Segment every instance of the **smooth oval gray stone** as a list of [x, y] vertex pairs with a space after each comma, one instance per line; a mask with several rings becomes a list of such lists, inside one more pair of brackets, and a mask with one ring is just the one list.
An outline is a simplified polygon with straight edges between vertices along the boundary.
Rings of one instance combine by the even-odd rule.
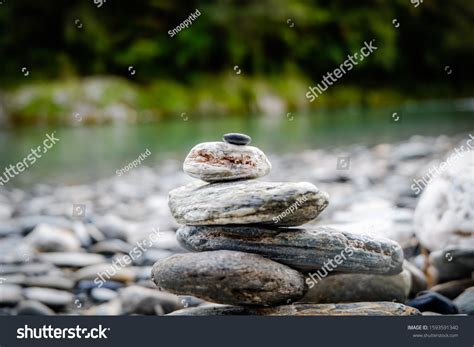
[[462, 313], [470, 315], [474, 315], [474, 287], [471, 287], [467, 289], [460, 295], [454, 300], [454, 302], [458, 308], [460, 313]]
[[[169, 206], [172, 214], [178, 223], [190, 225], [258, 224], [268, 224], [276, 226], [297, 226], [313, 220], [325, 209], [328, 204], [329, 197], [327, 193], [321, 191], [314, 185], [306, 182], [292, 183], [247, 181], [210, 184], [197, 183], [188, 185], [172, 190], [169, 195]], [[293, 206], [293, 213], [288, 212]]]
[[38, 256], [40, 260], [49, 263], [53, 264], [60, 267], [70, 267], [79, 268], [102, 263], [106, 261], [106, 258], [102, 255], [93, 253], [75, 252], [49, 252], [47, 253], [43, 253]]
[[443, 314], [458, 314], [459, 312], [457, 306], [449, 299], [433, 291], [428, 290], [420, 293], [415, 297], [408, 301], [407, 304], [418, 309], [423, 312], [426, 311], [435, 312]]
[[72, 229], [72, 222], [64, 217], [51, 216], [43, 215], [29, 215], [27, 216], [19, 217], [15, 219], [15, 223], [25, 232], [30, 232], [37, 226], [44, 224], [50, 225], [69, 230]]
[[251, 137], [245, 134], [239, 133], [228, 133], [223, 135], [223, 140], [228, 143], [230, 144], [239, 145], [247, 145], [252, 141]]
[[403, 251], [397, 243], [391, 240], [346, 232], [327, 227], [314, 227], [306, 229], [299, 228], [289, 229], [272, 229], [255, 226], [247, 226], [229, 225], [227, 226], [184, 226], [179, 228], [177, 232], [177, 238], [184, 247], [192, 251], [231, 250], [259, 254], [278, 262], [304, 272], [316, 271], [324, 267], [330, 271], [357, 273], [384, 274], [396, 274], [402, 272], [403, 256]]
[[226, 306], [202, 307], [183, 309], [169, 314], [176, 316], [214, 316], [237, 315], [280, 316], [402, 316], [421, 315], [421, 313], [415, 308], [398, 303], [388, 302], [359, 302], [355, 303], [331, 304], [305, 304], [301, 303], [272, 307], [246, 307]]
[[266, 176], [271, 170], [271, 165], [265, 154], [258, 148], [251, 146], [242, 146], [221, 142], [205, 142], [197, 145], [191, 149], [183, 164], [183, 169], [185, 173], [192, 177], [200, 179], [207, 182], [217, 182], [256, 178]]
[[126, 283], [135, 281], [135, 275], [134, 268], [129, 266], [125, 267], [115, 266], [112, 264], [98, 264], [84, 267], [75, 272], [74, 273], [74, 278], [77, 282], [88, 279], [92, 280], [96, 283], [101, 287], [110, 280], [118, 282], [122, 282]]
[[451, 247], [441, 250], [431, 252], [429, 258], [430, 263], [436, 268], [438, 272], [439, 282], [444, 282], [457, 279], [461, 279], [471, 277], [472, 272], [474, 272], [474, 248]]
[[288, 300], [294, 301], [302, 297], [305, 291], [304, 276], [291, 268], [255, 254], [229, 251], [178, 254], [159, 261], [154, 266], [152, 272], [152, 279], [158, 287], [175, 294], [182, 295], [191, 295], [212, 302], [237, 305], [274, 305], [284, 303]]
[[123, 308], [123, 311], [128, 314], [154, 314], [156, 305], [160, 305], [166, 314], [182, 307], [177, 296], [169, 293], [163, 292], [153, 289], [142, 287], [137, 285], [134, 285], [121, 289], [119, 293]]
[[133, 248], [133, 246], [126, 242], [122, 240], [118, 239], [110, 239], [108, 240], [104, 240], [97, 243], [89, 247], [88, 251], [92, 253], [108, 254], [121, 253], [126, 254], [130, 252]]
[[124, 314], [122, 307], [122, 303], [118, 297], [107, 302], [87, 308], [81, 314], [92, 316], [118, 316]]
[[469, 270], [474, 270], [474, 248], [452, 247], [439, 251], [435, 251], [430, 253], [430, 261], [433, 265], [437, 266], [441, 264], [453, 265], [455, 264], [463, 267]]
[[407, 300], [411, 285], [411, 275], [408, 270], [404, 270], [399, 274], [390, 276], [382, 275], [358, 274], [336, 274], [321, 278], [308, 275], [306, 279], [306, 283], [309, 288], [307, 294], [299, 301], [307, 303], [335, 303], [373, 301], [391, 301], [403, 303]]
[[20, 315], [44, 316], [51, 315], [55, 315], [55, 312], [48, 307], [40, 302], [36, 301], [28, 300], [23, 300], [16, 306], [17, 314]]
[[72, 290], [75, 284], [73, 280], [69, 278], [56, 275], [43, 275], [41, 276], [29, 276], [24, 280], [24, 285], [30, 287], [44, 287], [57, 289], [64, 290]]
[[54, 307], [59, 306], [64, 306], [73, 303], [73, 296], [70, 292], [48, 288], [32, 287], [23, 289], [23, 293], [26, 298], [34, 301], [38, 301], [46, 305]]
[[9, 222], [5, 221], [1, 221], [0, 224], [0, 237], [4, 237], [16, 234], [21, 234], [22, 230], [19, 226], [14, 223]]
[[0, 279], [0, 284], [5, 283], [17, 285], [25, 285], [27, 278], [28, 277], [23, 274], [20, 273], [16, 274], [10, 274], [8, 275], [0, 274], [0, 277], [3, 279]]
[[474, 278], [468, 278], [460, 280], [455, 280], [436, 285], [430, 288], [430, 290], [438, 293], [450, 299], [454, 299], [458, 296], [468, 288], [474, 286]]
[[411, 263], [409, 261], [405, 260], [403, 266], [405, 270], [409, 271], [409, 272], [411, 276], [411, 281], [412, 283], [409, 296], [412, 297], [416, 296], [416, 294], [427, 289], [428, 288], [428, 284], [426, 275], [421, 270]]
[[7, 305], [11, 305], [15, 304], [23, 299], [22, 291], [22, 287], [18, 285], [6, 283], [2, 283], [1, 285], [0, 283], [0, 306]]
[[70, 252], [79, 251], [81, 246], [80, 242], [76, 235], [70, 230], [46, 224], [40, 224], [30, 233], [24, 238], [24, 242], [41, 252]]
[[20, 273], [26, 275], [40, 275], [48, 273], [54, 270], [56, 268], [52, 265], [47, 263], [32, 262], [24, 263], [20, 265], [2, 265], [1, 269], [3, 274], [16, 274]]
[[117, 292], [113, 290], [106, 288], [93, 288], [91, 291], [90, 296], [97, 302], [107, 302], [112, 300], [118, 296]]

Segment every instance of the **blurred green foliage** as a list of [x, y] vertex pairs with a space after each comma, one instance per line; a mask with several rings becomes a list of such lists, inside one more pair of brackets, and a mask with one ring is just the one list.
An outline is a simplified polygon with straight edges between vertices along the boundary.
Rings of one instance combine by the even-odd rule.
[[[141, 109], [159, 109], [165, 113], [178, 111], [190, 107], [206, 111], [205, 100], [212, 100], [213, 112], [251, 112], [251, 101], [258, 88], [271, 88], [286, 101], [288, 109], [304, 109], [304, 88], [321, 80], [322, 76], [342, 63], [348, 54], [358, 51], [365, 41], [376, 39], [377, 51], [339, 81], [338, 90], [328, 91], [328, 97], [336, 95], [335, 100], [375, 104], [384, 103], [379, 94], [384, 91], [390, 100], [398, 100], [402, 94], [411, 96], [446, 97], [471, 95], [474, 57], [474, 0], [425, 1], [416, 8], [409, 0], [306, 0], [291, 1], [279, 0], [239, 1], [221, 0], [209, 1], [185, 0], [107, 1], [99, 8], [90, 0], [48, 1], [26, 0], [4, 0], [0, 6], [0, 55], [2, 59], [0, 85], [8, 90], [25, 83], [75, 79], [95, 75], [113, 75], [128, 79], [139, 86], [135, 87], [134, 107]], [[190, 26], [171, 38], [168, 33], [197, 9], [202, 13]], [[237, 65], [243, 71], [238, 82], [233, 68]], [[27, 66], [31, 75], [25, 78], [20, 70]], [[65, 111], [44, 105], [45, 112]], [[136, 70], [135, 76], [129, 73], [129, 65]], [[393, 22], [394, 18], [401, 24], [397, 29]], [[447, 76], [446, 65], [454, 71]], [[28, 112], [21, 111], [22, 116], [28, 118]], [[111, 93], [111, 99], [122, 95]]]
[[[278, 74], [285, 70], [295, 69], [315, 80], [342, 62], [347, 54], [359, 50], [365, 40], [375, 39], [380, 48], [374, 56], [346, 77], [357, 84], [403, 83], [442, 81], [446, 79], [445, 66], [449, 65], [457, 72], [453, 76], [459, 81], [470, 82], [466, 76], [473, 76], [474, 46], [474, 2], [470, 0], [426, 1], [416, 8], [409, 0], [360, 0], [356, 1], [336, 0], [287, 1], [283, 0], [235, 1], [184, 1], [168, 0], [122, 1], [108, 0], [98, 9], [93, 0], [45, 1], [30, 0], [4, 1], [0, 7], [0, 20], [2, 31], [0, 38], [0, 55], [2, 59], [2, 82], [10, 80], [23, 80], [20, 67], [27, 66], [32, 73], [32, 78], [54, 78], [73, 75], [107, 74], [129, 76], [127, 68], [133, 65], [138, 72], [134, 79], [141, 82], [151, 81], [155, 78], [167, 78], [188, 81], [198, 74], [214, 74], [231, 70], [237, 64], [245, 74], [266, 75]], [[190, 15], [196, 8], [202, 13], [190, 27], [171, 38], [167, 33]], [[394, 28], [393, 19], [398, 19], [400, 28]], [[296, 24], [292, 28], [286, 23], [289, 18]], [[83, 28], [77, 29], [75, 20], [80, 20]]]

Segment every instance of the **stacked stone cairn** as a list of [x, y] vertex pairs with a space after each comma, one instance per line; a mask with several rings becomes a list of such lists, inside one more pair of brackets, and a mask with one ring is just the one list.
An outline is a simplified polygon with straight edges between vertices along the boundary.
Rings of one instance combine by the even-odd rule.
[[[379, 239], [326, 227], [294, 228], [315, 219], [328, 206], [329, 196], [311, 183], [303, 182], [267, 182], [254, 180], [270, 173], [271, 165], [264, 153], [257, 148], [249, 145], [251, 139], [248, 135], [232, 133], [224, 135], [223, 142], [208, 142], [199, 144], [191, 150], [184, 162], [183, 168], [185, 173], [202, 181], [172, 190], [169, 195], [169, 205], [172, 215], [182, 225], [177, 232], [178, 241], [191, 253], [176, 254], [155, 263], [152, 272], [152, 279], [159, 288], [178, 295], [191, 295], [207, 301], [225, 305], [207, 305], [175, 311], [174, 315], [407, 315], [420, 314], [416, 309], [404, 305], [390, 292], [386, 301], [372, 300], [374, 288], [361, 288], [360, 283], [380, 282], [379, 277], [388, 278], [399, 276], [403, 269], [403, 252], [398, 244], [387, 239]], [[384, 283], [387, 290], [398, 282], [394, 279]], [[366, 302], [353, 302], [354, 298], [368, 298]], [[353, 278], [349, 276], [366, 276], [367, 278]]]

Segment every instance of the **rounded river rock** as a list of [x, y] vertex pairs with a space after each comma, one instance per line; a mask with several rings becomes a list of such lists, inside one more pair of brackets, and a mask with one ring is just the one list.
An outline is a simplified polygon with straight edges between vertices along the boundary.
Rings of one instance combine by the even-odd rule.
[[208, 182], [215, 182], [257, 178], [267, 175], [271, 170], [271, 165], [266, 156], [260, 149], [252, 146], [245, 146], [221, 142], [205, 142], [197, 145], [191, 149], [184, 162], [183, 167], [184, 172], [190, 176]]
[[177, 254], [157, 262], [154, 266], [152, 272], [152, 278], [157, 286], [169, 292], [180, 295], [191, 295], [208, 301], [225, 304], [240, 305], [274, 305], [285, 303], [289, 300], [294, 301], [302, 297], [305, 291], [304, 276], [298, 272], [286, 266], [254, 254], [229, 251]]
[[320, 278], [316, 276], [311, 277], [310, 274], [306, 279], [309, 289], [305, 296], [301, 301], [308, 303], [338, 303], [351, 302], [394, 301], [403, 303], [407, 300], [411, 285], [411, 276], [408, 270], [404, 270], [399, 274], [390, 276], [382, 275], [358, 274], [338, 274], [330, 275], [324, 278]]

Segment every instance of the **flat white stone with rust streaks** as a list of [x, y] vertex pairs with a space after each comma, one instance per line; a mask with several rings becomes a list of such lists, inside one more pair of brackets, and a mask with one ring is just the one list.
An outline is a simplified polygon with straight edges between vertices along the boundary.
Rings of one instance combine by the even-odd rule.
[[271, 165], [264, 153], [256, 147], [236, 145], [223, 142], [207, 142], [199, 144], [192, 148], [185, 160], [183, 166], [184, 172], [190, 176], [208, 182], [217, 182], [257, 178], [267, 175], [271, 170]]

